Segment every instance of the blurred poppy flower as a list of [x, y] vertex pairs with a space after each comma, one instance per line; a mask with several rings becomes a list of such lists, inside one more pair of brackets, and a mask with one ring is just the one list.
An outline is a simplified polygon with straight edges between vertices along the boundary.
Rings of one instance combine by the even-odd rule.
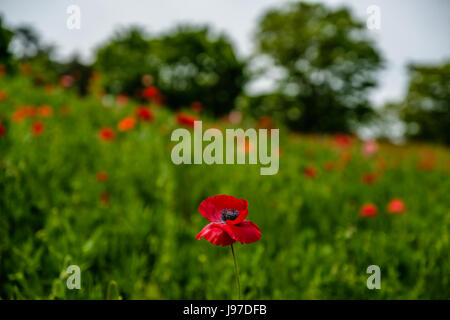
[[74, 78], [70, 75], [64, 75], [60, 77], [60, 82], [61, 86], [65, 87], [66, 88], [72, 86], [73, 82], [74, 82]]
[[181, 125], [183, 125], [194, 128], [194, 122], [199, 119], [196, 119], [198, 118], [189, 115], [183, 114], [182, 115], [181, 113], [176, 115], [177, 123]]
[[6, 129], [4, 125], [0, 123], [0, 137], [2, 137], [6, 135]]
[[146, 122], [150, 122], [154, 117], [152, 110], [150, 108], [143, 106], [139, 106], [136, 111], [136, 114], [139, 119]]
[[0, 101], [2, 101], [6, 100], [7, 96], [6, 92], [2, 90], [0, 90]]
[[340, 133], [338, 133], [333, 136], [333, 140], [338, 146], [343, 147], [348, 147], [352, 144], [353, 140], [351, 136]]
[[387, 210], [387, 212], [391, 214], [400, 214], [404, 213], [405, 209], [405, 207], [404, 203], [401, 199], [395, 198], [388, 203]]
[[228, 116], [228, 121], [232, 124], [239, 124], [242, 120], [243, 116], [241, 112], [236, 110], [234, 111], [232, 111]]
[[127, 104], [129, 100], [129, 97], [127, 95], [123, 94], [120, 94], [116, 97], [116, 101], [118, 105], [123, 106]]
[[44, 124], [42, 122], [38, 121], [36, 121], [32, 126], [32, 133], [34, 136], [38, 136], [42, 134], [44, 132], [45, 128]]
[[111, 128], [107, 127], [100, 129], [99, 134], [99, 138], [103, 141], [111, 141], [115, 139], [116, 135], [115, 131]]
[[307, 167], [303, 169], [303, 173], [305, 177], [311, 178], [315, 178], [317, 174], [317, 172], [315, 168], [313, 167]]
[[98, 172], [97, 175], [97, 180], [100, 182], [106, 182], [108, 179], [108, 174], [106, 172], [102, 171], [103, 172]]
[[378, 210], [375, 204], [371, 203], [366, 203], [368, 204], [365, 204], [361, 207], [359, 213], [361, 218], [362, 217], [373, 217], [377, 216], [378, 212]]
[[195, 238], [199, 240], [203, 238], [215, 245], [227, 246], [232, 244], [236, 241], [243, 243], [252, 243], [257, 241], [261, 238], [260, 228], [252, 222], [245, 219], [248, 213], [248, 202], [245, 200], [226, 195], [217, 195], [203, 200], [199, 207], [199, 212], [207, 219], [211, 222], [203, 228]]
[[260, 116], [258, 120], [258, 126], [259, 128], [263, 128], [269, 130], [274, 128], [274, 126], [272, 118], [269, 116]]
[[16, 122], [20, 122], [24, 119], [28, 117], [34, 117], [36, 114], [36, 110], [34, 107], [30, 106], [21, 106], [20, 108], [13, 112], [12, 117], [13, 121]]
[[375, 154], [378, 150], [378, 145], [376, 141], [374, 140], [369, 140], [364, 142], [362, 148], [362, 152], [364, 156], [369, 157]]
[[375, 174], [371, 173], [364, 173], [361, 177], [362, 182], [366, 184], [372, 184], [376, 181], [377, 177]]
[[324, 169], [328, 172], [333, 171], [335, 167], [335, 164], [333, 162], [329, 161], [324, 164]]
[[110, 200], [110, 196], [108, 192], [102, 192], [100, 195], [100, 199], [103, 204], [108, 204]]
[[135, 118], [131, 117], [127, 117], [123, 119], [118, 123], [118, 130], [123, 132], [124, 131], [128, 131], [134, 128], [136, 122]]
[[190, 108], [193, 112], [198, 113], [199, 113], [203, 110], [203, 106], [202, 102], [198, 101], [194, 101], [193, 103], [192, 101]]
[[44, 105], [42, 106], [37, 108], [36, 112], [39, 116], [46, 117], [51, 117], [53, 113], [52, 107], [48, 105]]

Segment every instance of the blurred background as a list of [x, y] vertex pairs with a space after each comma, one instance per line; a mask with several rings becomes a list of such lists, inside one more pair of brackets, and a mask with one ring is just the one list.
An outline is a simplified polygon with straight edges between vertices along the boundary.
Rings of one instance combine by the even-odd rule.
[[[449, 298], [449, 218], [450, 70], [450, 3], [444, 0], [422, 1], [273, 1], [135, 1], [1, 1], [0, 8], [0, 298], [28, 298], [134, 298], [165, 299], [230, 298], [233, 269], [228, 251], [193, 239], [206, 222], [196, 210], [204, 198], [218, 194], [228, 194], [249, 200], [250, 219], [262, 227], [262, 241], [238, 248], [244, 298], [262, 299], [381, 298]], [[170, 160], [170, 132], [179, 126], [190, 128], [194, 119], [202, 119], [208, 127], [281, 128], [280, 173], [272, 177], [258, 176], [259, 169], [248, 166], [174, 166]], [[386, 285], [378, 292], [365, 288], [365, 268], [371, 264], [381, 264]], [[69, 264], [81, 265], [84, 286], [80, 291], [65, 289], [66, 269]], [[372, 219], [363, 210], [366, 204], [376, 205]], [[395, 200], [402, 202], [402, 209], [392, 211], [388, 205]]]

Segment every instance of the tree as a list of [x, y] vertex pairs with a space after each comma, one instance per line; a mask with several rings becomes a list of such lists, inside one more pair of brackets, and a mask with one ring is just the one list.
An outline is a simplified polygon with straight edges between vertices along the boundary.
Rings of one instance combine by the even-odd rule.
[[407, 94], [405, 99], [399, 106], [401, 118], [406, 122], [408, 128], [407, 135], [414, 139], [433, 141], [450, 144], [450, 62], [440, 65], [409, 65], [410, 79]]
[[165, 97], [165, 103], [174, 109], [189, 105], [195, 101], [201, 101], [207, 111], [216, 116], [229, 112], [234, 106], [236, 97], [241, 93], [246, 80], [244, 73], [245, 64], [238, 59], [230, 42], [225, 35], [214, 35], [208, 27], [180, 26], [159, 36], [151, 38], [141, 30], [135, 28], [121, 32], [107, 44], [98, 51], [95, 66], [100, 72], [104, 78], [106, 87], [110, 92], [136, 94], [136, 90], [142, 88], [141, 80], [144, 75], [152, 75], [153, 84], [157, 86]]
[[[382, 58], [367, 35], [365, 24], [356, 20], [346, 8], [331, 10], [320, 4], [309, 4], [300, 2], [267, 12], [261, 19], [257, 33], [257, 42], [258, 54], [269, 57], [276, 67], [281, 67], [285, 75], [277, 84], [277, 100], [283, 96], [285, 101], [267, 112], [282, 112], [284, 120], [293, 129], [311, 132], [349, 131], [355, 121], [362, 121], [370, 115], [372, 110], [367, 97], [368, 90], [376, 85], [375, 71], [382, 66]], [[272, 94], [262, 100], [268, 99], [274, 101]]]
[[13, 35], [13, 32], [3, 26], [3, 21], [1, 15], [0, 18], [0, 64], [2, 65], [9, 66], [11, 62], [12, 56], [11, 52], [10, 51], [10, 43], [12, 39]]

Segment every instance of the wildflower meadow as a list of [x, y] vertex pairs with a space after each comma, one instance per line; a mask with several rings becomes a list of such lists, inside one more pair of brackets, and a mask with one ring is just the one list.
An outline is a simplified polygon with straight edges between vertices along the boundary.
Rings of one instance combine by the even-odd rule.
[[[225, 119], [214, 120], [190, 109], [175, 114], [150, 97], [143, 105], [128, 99], [105, 99], [95, 91], [95, 78], [91, 79], [93, 90], [88, 96], [81, 98], [59, 83], [45, 88], [35, 86], [26, 74], [0, 76], [1, 99], [0, 104], [0, 297], [9, 299], [236, 299], [233, 260], [229, 249], [195, 237], [208, 222], [199, 212], [199, 205], [207, 198], [223, 194], [246, 200], [250, 222], [260, 229], [261, 237], [246, 244], [236, 241], [234, 247], [239, 267], [242, 299], [422, 299], [449, 298], [449, 262], [450, 154], [447, 148], [426, 144], [410, 144], [398, 146], [383, 142], [364, 142], [352, 135], [301, 135], [280, 127], [279, 172], [274, 175], [260, 175], [259, 165], [242, 164], [228, 165], [175, 165], [171, 160], [171, 132], [178, 127], [192, 130], [192, 119], [202, 120], [204, 126], [222, 129], [237, 127], [258, 127], [258, 122], [244, 119], [238, 124]], [[81, 289], [72, 291], [66, 287], [67, 267], [75, 264], [81, 269]], [[366, 268], [375, 264], [381, 268], [381, 290], [368, 290]], [[226, 219], [235, 219], [238, 212], [226, 211]]]

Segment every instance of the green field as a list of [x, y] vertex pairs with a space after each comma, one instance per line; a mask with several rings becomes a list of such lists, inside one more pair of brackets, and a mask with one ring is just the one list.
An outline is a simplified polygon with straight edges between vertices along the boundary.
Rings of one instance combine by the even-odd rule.
[[[240, 272], [242, 298], [250, 299], [450, 299], [450, 196], [450, 151], [442, 147], [427, 145], [395, 146], [381, 142], [378, 153], [371, 157], [361, 155], [362, 142], [355, 139], [349, 147], [338, 146], [330, 136], [301, 136], [280, 127], [280, 168], [277, 175], [261, 177], [258, 165], [174, 165], [171, 160], [171, 132], [178, 127], [175, 114], [161, 106], [151, 106], [155, 118], [148, 123], [139, 120], [131, 131], [119, 132], [116, 124], [125, 117], [134, 114], [136, 103], [130, 101], [123, 106], [114, 103], [104, 107], [104, 99], [94, 94], [81, 98], [60, 87], [45, 90], [34, 86], [26, 76], [4, 77], [0, 77], [0, 89], [6, 94], [0, 102], [0, 122], [7, 130], [0, 139], [0, 299], [228, 299], [237, 297], [232, 256], [228, 247], [217, 247], [204, 240], [198, 241], [194, 237], [209, 222], [198, 213], [198, 205], [207, 197], [224, 194], [246, 199], [249, 204], [249, 219], [261, 227], [262, 239], [254, 244], [235, 245]], [[69, 290], [66, 286], [68, 265], [78, 265], [81, 269], [81, 290]], [[366, 267], [377, 264], [381, 269], [381, 290], [368, 290]], [[392, 198], [402, 198], [407, 208], [403, 214], [388, 214], [385, 207]], [[370, 202], [376, 204], [379, 211], [376, 218], [360, 218], [360, 206]], [[36, 115], [30, 114], [17, 121], [20, 107], [49, 105]], [[115, 128], [117, 136], [114, 141], [106, 142], [99, 139], [99, 130], [105, 127]], [[200, 115], [205, 124], [223, 129], [232, 126], [224, 122], [215, 122]], [[366, 173], [376, 174], [376, 181], [371, 184], [362, 183], [361, 176]], [[37, 136], [32, 133], [32, 125], [40, 120], [45, 129]], [[255, 122], [245, 118], [237, 127], [256, 127]], [[316, 168], [315, 178], [304, 175], [305, 167]], [[101, 182], [96, 178], [99, 172], [107, 172], [107, 181]]]

